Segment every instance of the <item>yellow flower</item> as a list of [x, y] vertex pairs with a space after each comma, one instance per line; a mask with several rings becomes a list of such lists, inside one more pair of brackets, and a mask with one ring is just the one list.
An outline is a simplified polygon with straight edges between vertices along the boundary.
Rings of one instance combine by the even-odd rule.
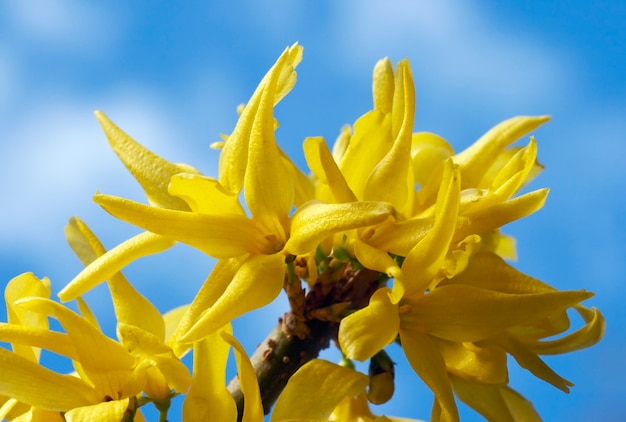
[[216, 420], [228, 422], [237, 420], [238, 411], [234, 399], [225, 387], [226, 363], [230, 347], [234, 349], [241, 388], [245, 399], [241, 421], [247, 422], [260, 422], [264, 420], [263, 409], [256, 375], [244, 349], [232, 335], [232, 328], [228, 325], [215, 331], [202, 340], [194, 343], [194, 365], [191, 385], [183, 406], [183, 418], [185, 422]]
[[301, 367], [291, 378], [278, 399], [270, 420], [271, 422], [292, 421], [312, 422], [327, 421], [356, 422], [390, 421], [405, 422], [419, 422], [412, 419], [378, 416], [374, 415], [370, 410], [366, 400], [365, 390], [369, 381], [367, 376], [348, 368], [319, 359], [315, 359]]
[[[274, 299], [282, 289], [286, 272], [286, 261], [291, 256], [312, 253], [322, 240], [334, 233], [378, 223], [388, 218], [394, 210], [388, 202], [366, 201], [338, 204], [325, 204], [318, 201], [310, 201], [300, 206], [291, 214], [294, 203], [294, 185], [299, 180], [288, 176], [294, 172], [278, 147], [274, 135], [275, 125], [273, 106], [292, 88], [295, 81], [295, 68], [301, 57], [301, 47], [295, 45], [286, 50], [265, 77], [243, 110], [236, 128], [225, 144], [220, 159], [220, 181], [195, 174], [177, 174], [178, 168], [163, 164], [170, 179], [168, 195], [183, 198], [192, 211], [143, 205], [126, 199], [97, 194], [94, 200], [115, 216], [145, 229], [157, 235], [145, 235], [151, 246], [169, 239], [186, 243], [226, 262], [217, 265], [210, 278], [220, 280], [213, 282], [209, 292], [202, 291], [195, 301], [211, 307], [196, 321], [187, 316], [189, 323], [195, 323], [183, 337], [186, 342], [197, 341], [241, 314], [265, 305]], [[59, 295], [64, 300], [71, 298], [70, 292], [82, 291], [98, 283], [112, 271], [145, 252], [135, 243], [120, 246], [76, 278]], [[251, 217], [246, 214], [236, 198], [242, 189]], [[161, 183], [154, 191], [163, 192]], [[119, 265], [111, 265], [116, 259]]]
[[[46, 298], [49, 293], [35, 296], [33, 288], [24, 288], [24, 284], [37, 285], [37, 280], [31, 275], [23, 275], [13, 280], [6, 289], [14, 292], [16, 283], [28, 294], [11, 303], [12, 312], [27, 316], [30, 321], [37, 317], [46, 319], [50, 316], [58, 319], [66, 334], [50, 331], [45, 327], [24, 327], [11, 321], [0, 329], [0, 339], [31, 347], [41, 347], [72, 359], [77, 375], [73, 376], [57, 374], [15, 353], [0, 350], [3, 355], [3, 373], [7, 375], [2, 393], [36, 408], [54, 412], [64, 412], [66, 420], [93, 420], [96, 416], [111, 420], [120, 420], [124, 414], [138, 412], [135, 397], [142, 392], [153, 402], [169, 405], [173, 389], [180, 393], [186, 391], [191, 381], [189, 371], [172, 349], [165, 344], [166, 336], [173, 333], [179, 311], [164, 317], [128, 283], [120, 272], [110, 277], [109, 284], [118, 321], [117, 333], [120, 343], [105, 336], [99, 329], [95, 319], [84, 301], [77, 299], [82, 316]], [[99, 241], [82, 221], [74, 217], [66, 229], [67, 240], [85, 265], [106, 252]]]

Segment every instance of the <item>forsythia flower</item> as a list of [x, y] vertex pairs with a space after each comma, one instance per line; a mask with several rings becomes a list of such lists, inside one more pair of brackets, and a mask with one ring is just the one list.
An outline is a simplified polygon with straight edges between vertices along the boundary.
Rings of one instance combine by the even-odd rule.
[[[138, 414], [136, 397], [142, 390], [151, 401], [169, 406], [173, 388], [179, 393], [186, 391], [191, 381], [189, 371], [165, 343], [166, 331], [173, 332], [177, 312], [163, 318], [154, 306], [136, 291], [120, 272], [110, 277], [109, 284], [118, 321], [117, 332], [120, 344], [103, 335], [85, 302], [78, 298], [78, 303], [82, 316], [48, 299], [50, 283], [45, 279], [41, 282], [29, 273], [12, 279], [7, 288], [7, 306], [15, 316], [0, 330], [0, 339], [12, 341], [18, 346], [12, 355], [1, 349], [4, 356], [2, 369], [9, 383], [5, 386], [14, 398], [37, 409], [63, 414], [66, 420], [120, 420], [127, 414]], [[73, 218], [65, 229], [68, 241], [83, 263], [87, 264], [106, 252], [99, 241], [81, 220]], [[39, 346], [72, 359], [77, 376], [56, 374], [21, 357], [34, 353], [38, 354]], [[58, 319], [67, 334], [46, 331], [40, 324], [49, 316]], [[18, 288], [23, 292], [19, 300], [13, 297]], [[37, 294], [41, 284], [48, 295]], [[39, 381], [32, 385], [33, 378]]]
[[[62, 302], [76, 299], [81, 315], [49, 299], [50, 283], [27, 274], [14, 278], [7, 287], [8, 323], [0, 325], [0, 341], [10, 342], [14, 351], [0, 350], [0, 416], [13, 420], [112, 420], [142, 418], [139, 406], [152, 401], [163, 414], [174, 395], [184, 394], [183, 421], [261, 421], [277, 396], [270, 421], [410, 421], [406, 419], [373, 415], [368, 406], [388, 401], [394, 393], [394, 365], [384, 348], [400, 346], [413, 370], [434, 393], [431, 421], [458, 421], [457, 397], [490, 420], [540, 420], [531, 403], [508, 386], [507, 356], [539, 378], [566, 392], [573, 384], [556, 374], [539, 356], [571, 352], [597, 343], [604, 333], [604, 318], [598, 310], [580, 304], [594, 294], [584, 291], [560, 291], [513, 268], [503, 260], [515, 258], [514, 240], [500, 232], [502, 226], [538, 211], [547, 199], [547, 188], [518, 194], [540, 171], [534, 137], [524, 146], [510, 146], [548, 121], [549, 117], [514, 117], [496, 126], [458, 155], [444, 139], [432, 133], [414, 132], [415, 92], [409, 60], [401, 60], [395, 68], [387, 58], [377, 62], [373, 74], [373, 109], [342, 130], [331, 151], [322, 137], [305, 138], [302, 148], [312, 176], [302, 173], [276, 143], [274, 108], [294, 86], [303, 48], [296, 44], [284, 50], [245, 105], [233, 132], [220, 143], [219, 178], [207, 177], [189, 165], [171, 163], [141, 146], [100, 112], [95, 113], [114, 151], [143, 188], [150, 205], [97, 193], [93, 199], [113, 216], [147, 230], [107, 251], [83, 222], [74, 217], [66, 229], [67, 240], [86, 267], [58, 294]], [[179, 241], [219, 259], [191, 303], [163, 315], [122, 276], [120, 270], [135, 259], [169, 249]], [[291, 308], [281, 319], [277, 334], [264, 342], [250, 359], [234, 336], [230, 323], [239, 316], [271, 303], [284, 288]], [[119, 342], [105, 336], [80, 295], [106, 280], [113, 300]], [[40, 347], [70, 358], [77, 372], [71, 375], [58, 374], [38, 364]], [[346, 361], [343, 367], [314, 357], [332, 339], [340, 347]], [[226, 361], [232, 346], [237, 363], [238, 382], [225, 387]], [[349, 359], [370, 360], [369, 376], [352, 369]], [[583, 326], [568, 333], [572, 308], [583, 318]], [[190, 351], [194, 354], [192, 374], [179, 360]], [[50, 331], [47, 317], [57, 318], [66, 332]], [[265, 371], [268, 366], [287, 368], [283, 372]], [[311, 349], [293, 351], [298, 344]]]

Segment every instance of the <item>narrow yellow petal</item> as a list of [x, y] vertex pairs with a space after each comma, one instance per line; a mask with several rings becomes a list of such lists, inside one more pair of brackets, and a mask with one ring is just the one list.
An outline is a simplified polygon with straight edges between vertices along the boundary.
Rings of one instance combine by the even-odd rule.
[[365, 390], [369, 381], [368, 377], [356, 371], [319, 359], [315, 359], [302, 366], [289, 380], [285, 388], [279, 397], [276, 403], [270, 419], [271, 422], [306, 420], [326, 420], [344, 397], [353, 397]]
[[[220, 329], [208, 335], [205, 339], [194, 344], [194, 351], [193, 374], [190, 388], [183, 403], [183, 421], [188, 422], [202, 422], [210, 420], [233, 421], [237, 420], [237, 410], [235, 402], [225, 386], [226, 376], [226, 364], [230, 347], [220, 336]], [[223, 328], [230, 332], [230, 326]]]
[[331, 192], [335, 202], [341, 203], [350, 202], [354, 202], [358, 199], [350, 189], [343, 175], [339, 169], [328, 148], [323, 138], [319, 137], [306, 138], [303, 144], [303, 148], [306, 160], [311, 171], [320, 181], [328, 186]]
[[71, 410], [64, 414], [65, 419], [69, 422], [81, 422], [85, 421], [96, 422], [117, 422], [123, 420], [129, 405], [129, 398], [124, 398], [126, 399], [109, 401], [85, 407], [79, 407]]
[[453, 278], [441, 284], [462, 284], [496, 292], [515, 294], [526, 294], [535, 293], [556, 292], [556, 289], [545, 283], [521, 272], [510, 265], [493, 252], [482, 250], [473, 256], [464, 272], [457, 275]]
[[433, 392], [436, 400], [440, 406], [441, 414], [440, 420], [447, 421], [459, 421], [458, 412], [451, 388], [450, 381], [447, 375], [445, 363], [436, 345], [428, 335], [422, 332], [408, 328], [403, 325], [400, 331], [400, 338], [404, 352], [411, 366], [416, 373]]
[[398, 303], [404, 293], [404, 276], [400, 268], [390, 255], [382, 251], [367, 244], [359, 239], [355, 239], [354, 250], [355, 256], [361, 265], [371, 270], [386, 274], [389, 278], [395, 278], [391, 295], [391, 300], [394, 304]]
[[454, 391], [458, 398], [482, 415], [488, 420], [494, 421], [513, 422], [517, 420], [513, 416], [506, 402], [500, 392], [503, 387], [496, 385], [492, 385], [469, 381], [461, 377], [451, 376], [450, 378], [454, 387]]
[[384, 113], [391, 113], [392, 111], [394, 91], [394, 75], [392, 63], [388, 58], [383, 58], [376, 63], [373, 72], [373, 84], [372, 88], [373, 94], [374, 108]]
[[235, 353], [237, 365], [238, 375], [242, 392], [244, 397], [244, 407], [243, 411], [242, 422], [262, 422], [264, 418], [263, 404], [261, 399], [259, 386], [255, 371], [251, 363], [247, 354], [239, 342], [230, 334], [226, 332], [221, 332], [221, 337], [229, 344], [233, 347]]
[[354, 133], [339, 165], [340, 169], [352, 191], [359, 199], [363, 199], [363, 195], [367, 179], [370, 173], [385, 155], [393, 145], [393, 139], [391, 135], [391, 113], [384, 113], [378, 110], [372, 110], [359, 118], [354, 124]]
[[122, 345], [107, 337], [83, 318], [69, 309], [48, 299], [36, 298], [28, 298], [20, 300], [19, 305], [33, 311], [57, 318], [75, 345], [81, 366], [86, 370], [100, 372], [110, 370], [126, 370], [132, 368], [134, 361]]
[[0, 342], [8, 342], [12, 344], [15, 353], [27, 357], [16, 349], [16, 345], [25, 345], [38, 348], [42, 348], [75, 360], [77, 357], [76, 349], [67, 334], [51, 331], [43, 328], [27, 326], [15, 324], [0, 323]]
[[415, 324], [435, 336], [454, 341], [476, 341], [494, 336], [511, 327], [541, 319], [556, 312], [560, 312], [594, 295], [584, 291], [570, 291], [527, 294], [506, 294], [466, 285], [447, 285], [438, 287], [414, 302], [411, 313], [411, 323]]
[[165, 326], [165, 333], [164, 337], [166, 344], [171, 345], [169, 343], [177, 328], [180, 324], [188, 310], [190, 306], [189, 304], [185, 304], [170, 310], [163, 314], [163, 318]]
[[539, 189], [504, 202], [460, 216], [457, 221], [457, 227], [455, 235], [455, 239], [461, 239], [471, 234], [480, 234], [503, 226], [511, 222], [525, 217], [533, 213], [542, 208], [549, 192], [549, 189]]
[[517, 392], [506, 386], [502, 386], [500, 389], [500, 394], [506, 402], [515, 421], [541, 422], [541, 418], [534, 408], [532, 403]]
[[518, 116], [502, 122], [491, 129], [472, 145], [454, 157], [454, 161], [460, 165], [463, 176], [462, 188], [477, 186], [483, 175], [489, 168], [491, 163], [496, 160], [498, 156], [506, 147], [525, 135], [529, 133], [550, 119], [549, 116], [530, 117], [526, 116]]
[[167, 344], [174, 350], [176, 355], [180, 356], [185, 353], [190, 347], [188, 343], [183, 343], [180, 340], [197, 321], [204, 311], [213, 306], [217, 300], [221, 297], [239, 269], [248, 257], [244, 256], [239, 258], [220, 260], [216, 263], [213, 269], [184, 313], [181, 317], [173, 333], [168, 339]]
[[58, 411], [66, 411], [73, 408], [98, 403], [102, 398], [98, 396], [93, 388], [83, 381], [73, 376], [58, 374], [14, 353], [8, 351], [4, 348], [0, 348], [0, 390], [0, 394], [15, 398], [21, 402], [47, 410]]
[[413, 248], [418, 243], [432, 230], [434, 223], [434, 217], [426, 217], [424, 218], [413, 218], [408, 220], [394, 221], [390, 224], [386, 224], [383, 226], [376, 227], [374, 232], [371, 237], [367, 240], [369, 244], [381, 250], [388, 251], [396, 255], [406, 257]]
[[430, 284], [444, 266], [446, 257], [454, 234], [460, 198], [459, 189], [461, 181], [458, 169], [448, 160], [445, 170], [435, 209], [435, 221], [433, 227], [428, 233], [409, 253], [403, 263], [402, 268], [405, 278], [405, 287], [407, 293], [424, 291]]
[[[420, 187], [420, 192], [430, 185], [429, 180], [433, 178], [441, 177], [442, 166], [446, 160], [454, 154], [454, 150], [445, 139], [438, 135], [427, 132], [419, 132], [412, 135], [411, 148], [411, 157], [413, 164], [414, 177], [415, 181]], [[437, 188], [440, 183], [432, 183], [433, 187]]]
[[245, 216], [245, 213], [239, 202], [237, 194], [230, 191], [225, 188], [214, 178], [201, 175], [191, 174], [179, 174], [172, 177], [169, 187], [169, 193], [182, 199], [187, 203], [193, 212], [204, 214], [233, 214]]
[[[156, 335], [162, 339], [164, 335], [164, 324], [160, 312], [142, 295], [130, 284], [120, 271], [107, 278], [112, 297], [116, 316], [119, 322], [137, 326]], [[74, 251], [86, 267], [95, 260], [106, 253], [106, 249], [95, 235], [81, 219], [72, 216], [69, 223], [65, 228], [66, 239]]]
[[182, 342], [194, 342], [199, 340], [240, 316], [248, 312], [266, 305], [275, 299], [283, 287], [285, 275], [284, 255], [280, 253], [272, 255], [252, 255], [243, 263], [220, 297], [199, 319], [182, 338]]
[[397, 210], [408, 214], [407, 204], [411, 203], [409, 196], [415, 189], [413, 183], [407, 183], [409, 174], [412, 180], [413, 171], [411, 165], [411, 147], [415, 108], [415, 94], [411, 70], [406, 59], [398, 63], [396, 74], [393, 109], [392, 114], [392, 135], [394, 139], [392, 147], [370, 173], [366, 183], [363, 199], [383, 201], [392, 203]]
[[[275, 76], [277, 63], [266, 74], [245, 106], [234, 130], [225, 144], [220, 155], [219, 172], [219, 179], [223, 186], [238, 195], [244, 184], [244, 179], [248, 158], [248, 145], [253, 125], [262, 95], [270, 79]], [[287, 64], [281, 66], [272, 106], [278, 103], [294, 86], [296, 79], [295, 67], [300, 63], [302, 56], [302, 47], [294, 44], [283, 52], [277, 62], [286, 58]]]
[[398, 315], [398, 306], [392, 303], [390, 298], [391, 288], [380, 288], [371, 297], [369, 305], [343, 318], [340, 324], [338, 338], [341, 349], [348, 358], [363, 361], [370, 358], [396, 339], [400, 325], [400, 319]]
[[537, 145], [535, 139], [531, 137], [529, 144], [521, 149], [515, 154], [511, 158], [496, 176], [492, 183], [492, 187], [496, 196], [502, 198], [507, 198], [511, 196], [523, 186], [528, 176], [536, 163], [537, 151]]
[[294, 205], [298, 207], [311, 200], [315, 199], [315, 188], [310, 177], [302, 172], [281, 149], [281, 157], [285, 166], [288, 170], [294, 183]]
[[333, 159], [338, 163], [342, 161], [344, 154], [350, 143], [352, 132], [350, 125], [344, 125], [341, 129], [339, 134], [333, 145], [332, 152]]
[[145, 192], [150, 203], [155, 206], [186, 211], [189, 209], [186, 203], [180, 199], [168, 193], [168, 185], [172, 176], [179, 173], [200, 173], [190, 166], [181, 164], [173, 164], [153, 153], [138, 143], [120, 129], [102, 112], [96, 110], [95, 115], [105, 132], [111, 146], [120, 159], [141, 185]]
[[251, 130], [248, 149], [248, 158], [244, 180], [244, 195], [249, 209], [254, 219], [263, 226], [265, 230], [281, 239], [286, 240], [285, 228], [287, 224], [288, 215], [294, 202], [294, 183], [283, 163], [280, 151], [276, 143], [273, 111], [278, 79], [283, 69], [288, 63], [287, 50], [277, 61], [263, 91], [257, 112]]
[[394, 213], [393, 208], [389, 203], [363, 201], [343, 204], [327, 204], [311, 201], [298, 209], [291, 219], [291, 235], [284, 248], [288, 252], [294, 255], [301, 255], [314, 251], [318, 244], [332, 234], [339, 232], [376, 224], [385, 220]]
[[[120, 198], [103, 195], [96, 195], [93, 199], [108, 212], [116, 217], [149, 231], [187, 244], [217, 258], [228, 258], [238, 256], [250, 252], [263, 252], [263, 248], [270, 244], [257, 229], [253, 222], [244, 216], [234, 215], [209, 215], [163, 209], [147, 206]], [[163, 238], [162, 242], [164, 250], [167, 243]]]
[[169, 397], [172, 389], [179, 393], [185, 393], [188, 389], [191, 381], [191, 377], [189, 370], [185, 364], [176, 358], [163, 356], [152, 356], [145, 359], [148, 361], [158, 369], [167, 382], [166, 389]]
[[531, 342], [527, 340], [526, 344], [533, 352], [544, 355], [563, 354], [589, 347], [595, 344], [601, 340], [605, 331], [605, 319], [598, 309], [594, 308], [590, 309], [578, 304], [574, 309], [580, 314], [585, 321], [585, 325], [579, 329], [561, 338], [555, 340]]
[[498, 347], [492, 346], [477, 346], [472, 343], [463, 343], [455, 342], [439, 339], [433, 339], [436, 343], [445, 362], [448, 372], [468, 380], [475, 381], [479, 383], [492, 384], [508, 384], [507, 358], [506, 353]]
[[[5, 288], [5, 300], [7, 308], [7, 319], [8, 323], [47, 330], [48, 328], [48, 321], [46, 316], [23, 308], [15, 305], [16, 302], [25, 297], [38, 297], [49, 298], [51, 293], [50, 284], [50, 280], [46, 278], [40, 280], [31, 273], [24, 273], [15, 277], [8, 282]], [[12, 347], [16, 353], [35, 362], [39, 360], [40, 349], [37, 347], [33, 347], [16, 344]]]
[[134, 237], [125, 241], [105, 254], [98, 257], [71, 281], [65, 287], [58, 295], [61, 301], [68, 301], [82, 295], [100, 283], [110, 278], [130, 263], [139, 258], [144, 256], [161, 252], [174, 245], [175, 242], [162, 236], [151, 233], [142, 233]]
[[490, 343], [494, 343], [505, 350], [513, 356], [516, 361], [522, 368], [526, 369], [539, 378], [551, 384], [565, 393], [569, 393], [569, 388], [575, 384], [561, 377], [554, 371], [535, 353], [526, 347], [523, 343], [512, 336], [508, 335], [500, 335], [489, 340]]

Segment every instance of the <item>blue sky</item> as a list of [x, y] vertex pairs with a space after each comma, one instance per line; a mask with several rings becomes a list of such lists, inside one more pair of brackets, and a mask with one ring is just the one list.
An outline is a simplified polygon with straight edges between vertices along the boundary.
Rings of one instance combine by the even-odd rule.
[[[234, 127], [236, 106], [246, 100], [264, 73], [286, 46], [298, 40], [305, 48], [296, 88], [277, 108], [279, 143], [303, 166], [300, 145], [305, 136], [323, 135], [331, 143], [342, 125], [352, 122], [371, 107], [371, 69], [378, 59], [388, 55], [394, 62], [408, 56], [414, 73], [417, 101], [415, 130], [437, 132], [460, 151], [499, 121], [515, 115], [551, 114], [553, 120], [535, 133], [545, 171], [531, 186], [552, 188], [545, 209], [525, 220], [506, 227], [504, 231], [517, 237], [519, 257], [517, 267], [561, 289], [586, 289], [597, 293], [587, 304], [601, 308], [608, 321], [604, 342], [591, 349], [546, 360], [562, 375], [576, 384], [569, 396], [516, 369], [511, 370], [512, 385], [532, 400], [546, 420], [617, 420], [626, 418], [623, 394], [626, 318], [623, 312], [626, 234], [624, 189], [626, 174], [623, 158], [626, 147], [626, 3], [608, 0], [591, 2], [447, 1], [254, 1], [208, 2], [33, 0], [1, 2], [0, 9], [0, 192], [0, 284], [27, 270], [51, 278], [56, 293], [81, 269], [65, 242], [62, 229], [71, 215], [81, 216], [110, 248], [138, 231], [110, 217], [90, 201], [95, 191], [143, 200], [141, 191], [110, 150], [92, 112], [99, 108], [142, 144], [172, 161], [189, 163], [209, 175], [216, 175], [217, 153], [208, 146]], [[189, 301], [213, 264], [211, 258], [180, 244], [171, 251], [133, 263], [124, 273], [163, 311]], [[398, 355], [398, 394], [381, 412], [427, 419], [432, 398]], [[235, 325], [235, 330], [250, 352], [286, 307], [282, 301]], [[115, 327], [103, 321], [112, 315], [105, 289], [98, 289], [86, 297], [112, 335]], [[462, 409], [464, 420], [482, 420], [466, 409]]]

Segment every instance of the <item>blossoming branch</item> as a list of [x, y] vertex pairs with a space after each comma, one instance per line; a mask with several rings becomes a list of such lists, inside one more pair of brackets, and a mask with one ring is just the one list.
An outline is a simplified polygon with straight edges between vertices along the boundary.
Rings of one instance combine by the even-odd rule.
[[[12, 421], [142, 421], [142, 407], [153, 404], [166, 421], [172, 397], [183, 394], [182, 420], [261, 421], [268, 412], [272, 421], [301, 420], [373, 421], [406, 419], [375, 416], [369, 406], [393, 399], [395, 365], [386, 351], [400, 347], [414, 372], [433, 392], [431, 421], [458, 421], [457, 399], [491, 420], [539, 421], [533, 405], [509, 385], [508, 357], [538, 378], [567, 393], [573, 384], [552, 370], [539, 356], [567, 353], [596, 344], [604, 333], [604, 319], [598, 310], [580, 304], [594, 295], [584, 290], [560, 291], [512, 267], [506, 260], [515, 257], [514, 241], [499, 228], [538, 211], [547, 199], [547, 188], [518, 194], [541, 171], [534, 137], [524, 146], [511, 146], [549, 120], [547, 116], [511, 118], [495, 126], [468, 148], [456, 154], [446, 140], [434, 133], [414, 132], [415, 93], [410, 63], [404, 59], [395, 66], [386, 58], [375, 64], [373, 75], [373, 108], [341, 131], [332, 148], [320, 137], [305, 138], [302, 146], [309, 170], [298, 169], [276, 142], [274, 108], [294, 87], [303, 48], [296, 44], [284, 50], [242, 109], [234, 131], [213, 147], [221, 151], [217, 177], [206, 176], [187, 164], [173, 164], [142, 147], [101, 112], [95, 113], [114, 151], [146, 192], [147, 204], [98, 192], [93, 200], [113, 216], [146, 230], [107, 251], [87, 225], [74, 216], [65, 230], [68, 243], [86, 267], [58, 293], [60, 303], [51, 299], [50, 280], [27, 273], [15, 277], [6, 285], [7, 322], [0, 325], [0, 341], [10, 343], [11, 351], [0, 347], [0, 417]], [[190, 305], [175, 304], [163, 315], [120, 273], [126, 265], [147, 255], [163, 252], [179, 241], [219, 259]], [[271, 303], [284, 290], [291, 306], [249, 359], [230, 324], [234, 319]], [[104, 336], [82, 295], [105, 281], [109, 288], [117, 322], [117, 339]], [[71, 359], [75, 372], [59, 373], [38, 363], [41, 348]], [[318, 358], [319, 351], [332, 345], [340, 348], [344, 358], [337, 364]], [[226, 381], [226, 363], [231, 347], [237, 360], [238, 377]], [[370, 362], [367, 375], [354, 369], [354, 361]], [[571, 309], [581, 317], [579, 327], [570, 331]], [[186, 353], [193, 353], [192, 369], [180, 361]], [[51, 330], [47, 318], [57, 319], [63, 331]], [[78, 313], [62, 303], [76, 301]]]

